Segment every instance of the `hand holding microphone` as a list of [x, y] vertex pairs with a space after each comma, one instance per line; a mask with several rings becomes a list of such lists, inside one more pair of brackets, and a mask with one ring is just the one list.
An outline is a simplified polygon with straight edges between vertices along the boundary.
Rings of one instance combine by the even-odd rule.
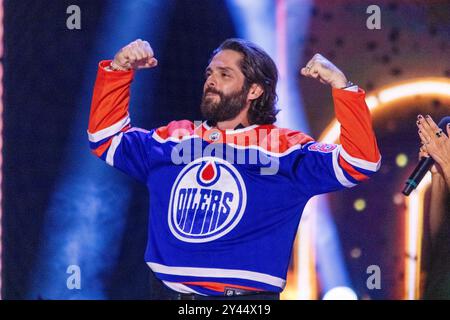
[[421, 158], [418, 164], [406, 182], [406, 185], [402, 192], [408, 196], [418, 185], [428, 171], [436, 163], [439, 167], [438, 171], [442, 173], [447, 185], [450, 185], [450, 141], [449, 137], [450, 133], [450, 116], [444, 117], [437, 126], [430, 116], [423, 117], [422, 114], [418, 116], [417, 124], [422, 145], [420, 153], [430, 155]]
[[450, 164], [450, 151], [447, 145], [449, 143], [450, 125], [450, 117], [444, 117], [440, 122], [438, 127], [430, 116], [422, 117], [424, 116], [419, 115], [417, 123], [419, 130], [418, 132], [423, 146], [423, 150], [429, 154], [439, 165], [443, 165]]

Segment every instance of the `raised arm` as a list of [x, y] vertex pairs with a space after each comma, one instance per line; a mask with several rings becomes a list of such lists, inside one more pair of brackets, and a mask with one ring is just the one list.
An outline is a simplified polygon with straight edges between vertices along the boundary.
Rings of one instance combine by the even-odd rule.
[[135, 69], [156, 67], [157, 62], [153, 55], [153, 51], [147, 42], [140, 40], [136, 40], [123, 48], [115, 55], [114, 60], [105, 60], [100, 62], [94, 89], [88, 127], [88, 136], [92, 153], [113, 166], [143, 181], [148, 172], [148, 153], [151, 136], [148, 131], [131, 127], [129, 111], [130, 88]]
[[344, 73], [328, 60], [319, 54], [316, 54], [301, 71], [302, 76], [318, 79], [320, 82], [331, 85], [336, 117], [341, 126], [340, 131], [340, 144], [326, 144], [318, 142], [312, 142], [305, 145], [302, 149], [302, 160], [299, 164], [298, 175], [303, 184], [309, 185], [308, 191], [313, 195], [332, 191], [347, 187], [352, 187], [368, 178], [379, 169], [381, 162], [381, 157], [373, 130], [370, 112], [365, 102], [365, 92], [352, 83], [348, 81]]

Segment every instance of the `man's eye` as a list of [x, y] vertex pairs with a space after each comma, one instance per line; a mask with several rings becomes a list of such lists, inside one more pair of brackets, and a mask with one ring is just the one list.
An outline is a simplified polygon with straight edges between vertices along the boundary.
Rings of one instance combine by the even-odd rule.
[[229, 74], [223, 73], [222, 72], [222, 76], [225, 77], [229, 77]]

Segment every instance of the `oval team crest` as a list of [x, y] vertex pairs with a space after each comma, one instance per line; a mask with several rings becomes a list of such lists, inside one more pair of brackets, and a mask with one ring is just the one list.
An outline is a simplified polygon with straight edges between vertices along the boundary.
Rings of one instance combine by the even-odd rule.
[[198, 243], [211, 241], [219, 238], [230, 232], [239, 222], [245, 210], [246, 204], [246, 189], [240, 173], [229, 163], [219, 158], [211, 157], [203, 157], [189, 163], [179, 174], [172, 188], [171, 192], [168, 215], [169, 227], [173, 235], [181, 241]]

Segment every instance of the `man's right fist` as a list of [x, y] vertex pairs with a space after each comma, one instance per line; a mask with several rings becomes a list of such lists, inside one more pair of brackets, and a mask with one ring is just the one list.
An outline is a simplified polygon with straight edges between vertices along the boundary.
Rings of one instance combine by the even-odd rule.
[[141, 39], [137, 39], [121, 49], [119, 52], [117, 52], [111, 65], [113, 69], [123, 70], [149, 68], [155, 67], [157, 65], [157, 61], [154, 57], [154, 53], [151, 47], [147, 41], [142, 41]]

